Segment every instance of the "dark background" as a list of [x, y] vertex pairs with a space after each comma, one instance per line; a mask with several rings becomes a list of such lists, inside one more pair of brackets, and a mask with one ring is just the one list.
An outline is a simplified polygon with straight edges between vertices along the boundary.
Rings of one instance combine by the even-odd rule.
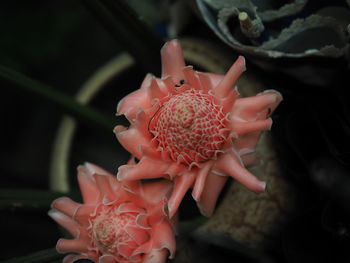
[[[262, 78], [268, 88], [277, 88], [284, 96], [284, 101], [276, 113], [273, 135], [278, 146], [281, 163], [291, 182], [297, 186], [298, 194], [304, 203], [281, 235], [281, 249], [274, 254], [280, 262], [349, 262], [350, 200], [350, 130], [349, 71], [344, 60], [311, 60], [306, 63], [319, 63], [326, 68], [330, 65], [339, 66], [328, 83], [323, 85], [305, 84], [300, 80], [281, 73], [268, 72], [252, 63], [248, 58], [248, 67]], [[29, 77], [53, 87], [66, 94], [73, 96], [91, 74], [111, 59], [127, 49], [101, 25], [80, 1], [25, 1], [16, 0], [0, 2], [0, 64], [18, 71]], [[49, 102], [5, 85], [0, 80], [1, 94], [1, 108], [0, 151], [1, 155], [0, 188], [4, 189], [49, 190], [48, 175], [53, 143], [63, 112]], [[55, 223], [50, 220], [43, 209], [4, 209], [0, 210], [0, 234], [3, 238], [0, 260], [23, 255], [54, 246], [61, 234]], [[75, 167], [86, 160], [97, 163], [113, 172], [128, 159], [128, 155], [117, 142], [111, 129], [110, 133], [85, 123], [79, 123], [78, 131], [74, 138], [74, 146], [70, 165], [71, 177], [75, 177]], [[113, 118], [117, 103], [123, 96], [138, 87], [147, 71], [141, 67], [133, 67], [125, 76], [112, 80], [93, 101], [92, 106]], [[197, 15], [193, 14], [180, 35], [202, 38], [222, 44]], [[204, 250], [214, 253], [216, 260], [219, 255], [245, 262], [253, 261], [238, 256], [235, 252], [219, 247], [203, 248], [200, 243], [198, 257], [209, 257]], [[165, 37], [161, 24], [153, 24], [149, 26], [159, 38]], [[281, 67], [296, 61], [282, 61]], [[161, 61], [151, 62], [159, 67]], [[120, 120], [115, 117], [115, 124]], [[226, 51], [232, 51], [228, 46]]]

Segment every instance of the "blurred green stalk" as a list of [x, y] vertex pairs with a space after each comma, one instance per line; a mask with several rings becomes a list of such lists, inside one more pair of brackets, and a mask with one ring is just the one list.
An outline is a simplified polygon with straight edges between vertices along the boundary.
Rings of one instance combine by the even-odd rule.
[[42, 263], [46, 262], [55, 263], [61, 263], [64, 255], [60, 254], [57, 253], [55, 248], [52, 248], [43, 250], [24, 256], [20, 257], [15, 257], [1, 262], [6, 263], [30, 263], [28, 262], [37, 263]]
[[146, 72], [150, 72], [156, 75], [160, 75], [160, 50], [163, 45], [163, 41], [155, 35], [153, 31], [149, 28], [127, 3], [122, 0], [82, 0], [87, 9], [89, 10], [104, 27], [118, 43], [122, 45], [124, 49], [134, 57], [136, 64], [142, 67]]
[[78, 194], [64, 194], [56, 192], [35, 190], [0, 189], [0, 211], [49, 211], [52, 201], [59, 197], [66, 196], [70, 197], [76, 200], [79, 200]]
[[98, 111], [90, 107], [82, 105], [73, 98], [51, 87], [38, 82], [31, 79], [13, 70], [6, 67], [0, 65], [0, 81], [2, 87], [11, 88], [15, 88], [21, 91], [21, 93], [35, 96], [36, 97], [47, 100], [57, 106], [65, 112], [88, 124], [102, 128], [110, 132], [114, 126], [114, 122], [113, 118], [109, 118]]

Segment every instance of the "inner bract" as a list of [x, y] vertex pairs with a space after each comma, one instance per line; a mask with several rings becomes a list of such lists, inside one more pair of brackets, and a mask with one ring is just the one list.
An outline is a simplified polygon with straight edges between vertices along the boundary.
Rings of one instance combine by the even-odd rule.
[[211, 95], [202, 93], [202, 92], [191, 88], [176, 95], [171, 96], [166, 102], [161, 105], [159, 109], [150, 122], [150, 130], [158, 143], [158, 148], [164, 151], [168, 152], [173, 161], [189, 164], [203, 162], [213, 158], [222, 148], [227, 139], [226, 124], [226, 120], [225, 115], [222, 111], [220, 106], [215, 104]]

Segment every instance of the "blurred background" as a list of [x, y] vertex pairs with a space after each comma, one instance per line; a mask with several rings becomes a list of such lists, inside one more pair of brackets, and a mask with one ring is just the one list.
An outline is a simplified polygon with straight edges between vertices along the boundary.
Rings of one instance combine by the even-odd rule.
[[258, 151], [263, 161], [253, 169], [271, 184], [267, 194], [260, 198], [231, 182], [226, 187], [214, 216], [208, 220], [202, 219], [189, 195], [180, 209], [181, 223], [177, 256], [172, 262], [286, 262], [349, 262], [350, 230], [350, 103], [349, 56], [350, 10], [348, 1], [300, 1], [170, 0], [124, 1], [120, 0], [42, 1], [13, 0], [0, 2], [0, 65], [1, 108], [0, 151], [1, 155], [0, 200], [0, 234], [4, 239], [0, 261], [17, 262], [60, 262], [62, 257], [54, 252], [54, 246], [63, 233], [47, 215], [52, 200], [65, 194], [78, 201], [80, 197], [75, 179], [77, 166], [87, 161], [97, 164], [114, 173], [130, 157], [116, 140], [112, 130], [116, 124], [128, 124], [124, 118], [114, 116], [118, 100], [139, 87], [146, 73], [160, 74], [160, 48], [167, 39], [178, 38], [183, 45], [186, 61], [198, 70], [224, 73], [240, 53], [246, 57], [248, 70], [241, 79], [239, 89], [243, 95], [253, 95], [263, 89], [275, 89], [282, 93], [284, 100], [274, 115], [274, 126], [268, 138], [264, 139]]

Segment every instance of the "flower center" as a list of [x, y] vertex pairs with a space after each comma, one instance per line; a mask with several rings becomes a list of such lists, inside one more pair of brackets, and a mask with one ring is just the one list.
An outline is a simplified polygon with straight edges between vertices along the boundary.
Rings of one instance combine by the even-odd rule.
[[[112, 254], [118, 258], [126, 258], [131, 255], [129, 255], [138, 245], [131, 235], [128, 233], [127, 228], [129, 227], [133, 228], [133, 227], [137, 228], [136, 223], [136, 213], [127, 213], [117, 214], [115, 207], [103, 207], [103, 208], [97, 215], [97, 216], [91, 219], [91, 224], [90, 233], [92, 237], [94, 243], [97, 247], [101, 253], [105, 253]], [[140, 234], [148, 235], [144, 229], [139, 229]]]
[[217, 152], [220, 152], [228, 136], [226, 129], [226, 119], [220, 107], [214, 103], [212, 97], [209, 95], [193, 89], [189, 89], [180, 94], [174, 96], [164, 103], [152, 119], [150, 123], [150, 130], [154, 135], [158, 143], [159, 148], [168, 153], [174, 161], [180, 161], [183, 163], [190, 164], [194, 162], [203, 162], [213, 158]]

